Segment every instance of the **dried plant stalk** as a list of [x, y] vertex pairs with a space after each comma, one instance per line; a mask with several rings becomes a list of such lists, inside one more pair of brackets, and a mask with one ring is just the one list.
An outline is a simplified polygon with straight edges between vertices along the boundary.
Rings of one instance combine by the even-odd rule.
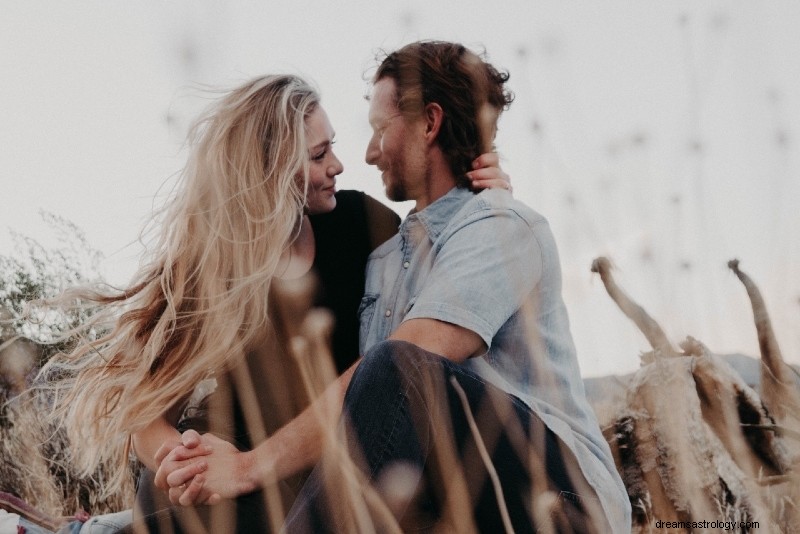
[[[691, 521], [711, 518], [735, 521], [758, 521], [763, 532], [794, 532], [800, 518], [797, 504], [800, 491], [800, 481], [793, 469], [800, 447], [794, 440], [795, 430], [775, 425], [772, 411], [726, 362], [710, 352], [702, 342], [690, 337], [680, 344], [686, 358], [656, 359], [639, 370], [630, 380], [625, 406], [619, 410], [614, 423], [604, 431], [629, 494], [634, 512], [634, 532], [653, 532], [654, 521]], [[666, 337], [650, 316], [623, 293], [610, 276], [608, 259], [600, 258], [593, 263], [593, 271], [600, 273], [610, 295], [645, 334], [655, 349], [665, 350]], [[771, 373], [772, 380], [791, 378], [778, 350], [760, 293], [749, 278], [740, 276], [751, 294], [762, 348], [766, 353], [763, 367], [776, 366], [779, 373]], [[773, 403], [779, 400], [787, 407], [783, 392], [772, 387]], [[730, 266], [740, 274], [737, 263]]]
[[728, 266], [736, 275], [745, 287], [751, 303], [761, 354], [761, 396], [770, 411], [774, 416], [791, 430], [800, 431], [800, 394], [790, 367], [785, 363], [762, 295], [756, 284], [747, 274], [739, 269], [739, 259], [733, 259], [728, 262]]
[[611, 273], [611, 262], [605, 257], [598, 257], [593, 261], [591, 271], [599, 274], [609, 295], [628, 318], [632, 320], [647, 339], [653, 349], [662, 355], [669, 356], [678, 356], [660, 325], [638, 304], [629, 297], [616, 283]]

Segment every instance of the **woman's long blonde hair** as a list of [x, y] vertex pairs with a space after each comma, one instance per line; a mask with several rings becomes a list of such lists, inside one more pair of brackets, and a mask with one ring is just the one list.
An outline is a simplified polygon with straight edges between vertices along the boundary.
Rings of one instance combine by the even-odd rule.
[[[78, 297], [85, 303], [101, 304], [99, 313], [80, 329], [84, 340], [69, 354], [57, 355], [42, 371], [42, 377], [60, 376], [55, 414], [65, 424], [76, 466], [88, 475], [100, 464], [111, 465], [114, 472], [106, 488], [109, 493], [119, 488], [126, 475], [131, 435], [143, 429], [187, 395], [201, 379], [241, 359], [266, 331], [269, 288], [283, 251], [291, 244], [299, 228], [308, 185], [308, 150], [305, 134], [305, 119], [320, 104], [317, 92], [308, 84], [294, 75], [260, 76], [230, 92], [207, 110], [190, 132], [191, 154], [174, 194], [162, 211], [158, 242], [128, 289], [113, 295], [85, 288], [62, 295], [61, 302]], [[95, 340], [89, 340], [92, 332], [107, 331]]]

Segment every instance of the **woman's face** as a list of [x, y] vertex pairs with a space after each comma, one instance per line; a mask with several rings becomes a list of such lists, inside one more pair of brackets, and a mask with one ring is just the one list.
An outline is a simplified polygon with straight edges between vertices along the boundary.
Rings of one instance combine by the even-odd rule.
[[326, 213], [332, 211], [336, 205], [335, 192], [336, 176], [343, 171], [343, 166], [333, 152], [334, 138], [335, 134], [326, 113], [320, 105], [305, 119], [307, 144], [309, 151], [309, 183], [306, 206], [306, 212], [310, 214]]

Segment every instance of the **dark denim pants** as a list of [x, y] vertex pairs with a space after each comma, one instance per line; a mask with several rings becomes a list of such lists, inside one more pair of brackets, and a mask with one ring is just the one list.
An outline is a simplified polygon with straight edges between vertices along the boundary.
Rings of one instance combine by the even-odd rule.
[[[557, 532], [590, 532], [576, 487], [585, 495], [586, 481], [575, 481], [574, 457], [523, 401], [490, 385], [458, 364], [406, 342], [388, 341], [377, 344], [366, 354], [355, 373], [345, 397], [343, 423], [347, 446], [368, 483], [365, 500], [359, 505], [350, 504], [336, 488], [342, 487], [330, 478], [344, 476], [337, 465], [318, 464], [303, 488], [284, 524], [286, 533], [319, 532], [346, 532], [363, 528], [366, 513], [370, 530], [390, 530], [383, 524], [395, 520], [404, 531], [446, 530], [453, 531], [504, 532], [510, 527], [516, 532], [534, 532], [546, 524]], [[371, 491], [380, 499], [369, 499]]]

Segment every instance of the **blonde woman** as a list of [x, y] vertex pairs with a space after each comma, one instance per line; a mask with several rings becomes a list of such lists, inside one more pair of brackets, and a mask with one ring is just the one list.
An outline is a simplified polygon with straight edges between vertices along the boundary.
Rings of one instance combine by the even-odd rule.
[[[363, 273], [369, 251], [397, 230], [397, 216], [362, 193], [336, 192], [336, 178], [344, 168], [333, 152], [334, 132], [315, 89], [297, 76], [277, 75], [256, 78], [230, 92], [210, 107], [190, 132], [191, 154], [175, 193], [161, 213], [159, 239], [129, 288], [115, 294], [81, 291], [82, 301], [103, 305], [84, 328], [87, 339], [70, 354], [57, 357], [42, 371], [45, 375], [66, 367], [73, 372], [57, 405], [71, 440], [75, 463], [90, 474], [101, 462], [115, 466], [106, 491], [117, 492], [128, 473], [130, 452], [150, 471], [158, 471], [160, 461], [182, 440], [175, 423], [184, 402], [199, 382], [236, 366], [263, 343], [269, 327], [270, 287], [273, 279], [300, 276], [313, 266], [317, 250], [323, 250], [337, 234], [350, 235], [369, 243], [352, 258], [357, 268], [317, 260], [316, 267], [332, 293], [341, 284], [357, 290], [351, 302], [358, 303], [363, 292]], [[474, 187], [507, 186], [507, 176], [498, 169], [495, 154], [480, 156], [471, 175]], [[341, 337], [336, 357], [340, 372], [357, 359], [357, 353], [343, 354], [357, 337], [357, 329]], [[312, 227], [309, 215], [339, 214]], [[357, 311], [345, 303], [334, 314], [343, 318]], [[197, 496], [203, 480], [200, 475], [191, 494]], [[105, 332], [97, 340], [88, 339], [91, 332]], [[215, 494], [205, 500], [211, 504], [220, 498]], [[203, 462], [197, 462], [198, 474], [202, 474]], [[351, 217], [354, 208], [364, 216]]]

